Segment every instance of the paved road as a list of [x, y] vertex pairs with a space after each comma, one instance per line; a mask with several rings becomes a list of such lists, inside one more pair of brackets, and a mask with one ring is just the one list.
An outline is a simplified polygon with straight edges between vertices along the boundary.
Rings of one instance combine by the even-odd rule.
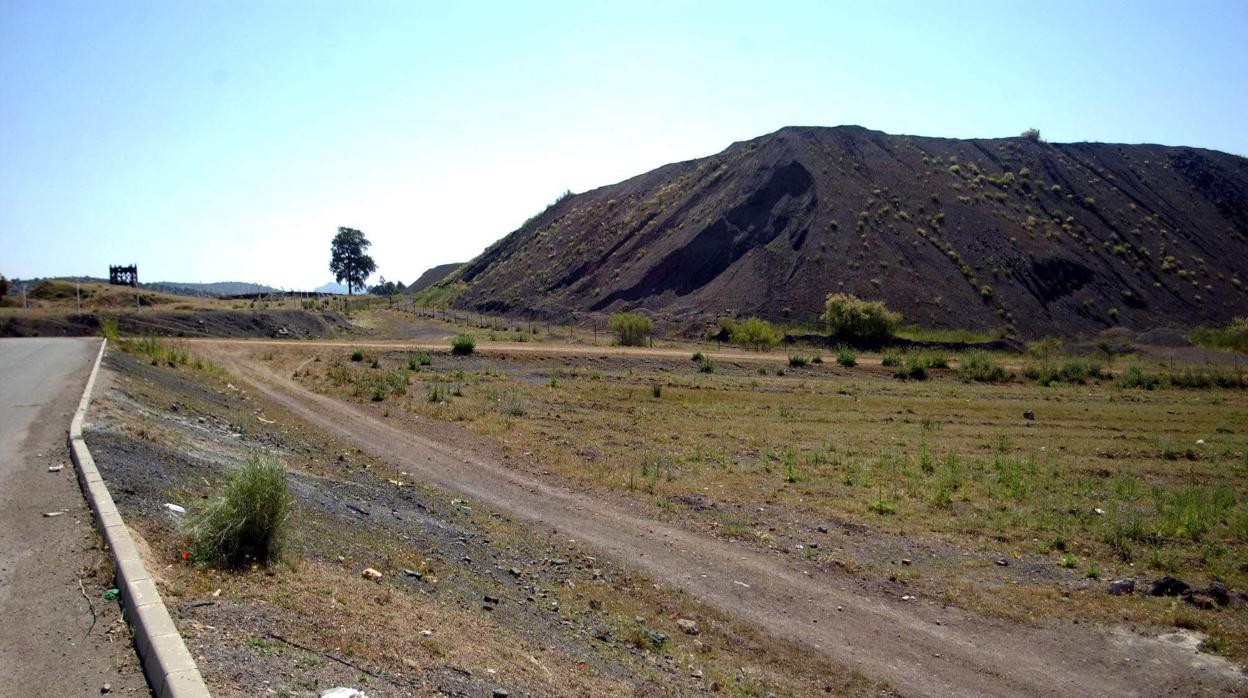
[[[107, 555], [100, 547], [65, 444], [67, 429], [99, 346], [99, 339], [0, 339], [0, 620], [0, 696], [98, 695], [106, 682], [114, 694], [141, 695], [149, 693], [116, 604], [102, 600], [102, 593], [112, 582]], [[56, 464], [64, 467], [56, 473], [47, 469]], [[65, 512], [52, 518], [44, 515], [49, 512]]]

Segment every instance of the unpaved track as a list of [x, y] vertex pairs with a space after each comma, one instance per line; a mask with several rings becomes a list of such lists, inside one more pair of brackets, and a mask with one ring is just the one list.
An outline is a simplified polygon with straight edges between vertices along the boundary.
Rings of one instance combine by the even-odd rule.
[[980, 617], [927, 600], [906, 601], [865, 592], [851, 579], [681, 529], [516, 472], [460, 447], [392, 426], [360, 407], [315, 393], [245, 357], [239, 346], [223, 342], [215, 349], [224, 364], [254, 388], [304, 420], [352, 443], [427, 483], [460, 494], [520, 520], [555, 530], [725, 613], [756, 624], [770, 634], [806, 645], [865, 675], [886, 682], [905, 695], [1060, 696], [1138, 696], [1226, 694], [1247, 690], [1244, 677], [1229, 663], [1161, 639], [1149, 639], [1120, 630], [1095, 628], [1086, 624], [1048, 628], [1032, 628]]

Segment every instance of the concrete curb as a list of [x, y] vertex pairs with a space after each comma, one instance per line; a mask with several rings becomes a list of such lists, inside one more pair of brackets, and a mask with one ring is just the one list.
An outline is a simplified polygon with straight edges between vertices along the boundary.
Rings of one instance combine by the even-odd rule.
[[68, 439], [72, 459], [76, 466], [80, 485], [114, 559], [117, 584], [121, 596], [123, 612], [133, 629], [134, 644], [153, 694], [159, 698], [206, 698], [210, 695], [195, 663], [171, 618], [152, 580], [145, 569], [132, 539], [98, 470], [82, 436], [82, 426], [107, 341], [103, 340], [78, 407], [71, 421]]

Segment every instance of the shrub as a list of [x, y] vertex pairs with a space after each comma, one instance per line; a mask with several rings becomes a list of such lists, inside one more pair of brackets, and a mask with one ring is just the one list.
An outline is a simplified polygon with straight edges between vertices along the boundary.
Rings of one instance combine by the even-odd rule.
[[652, 397], [656, 399], [661, 398], [662, 392], [662, 386], [656, 383], [652, 385]]
[[705, 361], [707, 357], [701, 352], [696, 352], [691, 356], [691, 360], [699, 363]]
[[881, 362], [882, 366], [887, 367], [895, 367], [901, 365], [903, 358], [902, 354], [895, 350], [888, 350], [882, 355]]
[[712, 373], [714, 369], [713, 364], [709, 357], [703, 357], [698, 363], [698, 371], [702, 373]]
[[821, 355], [817, 353], [810, 359], [810, 363], [815, 364], [823, 364], [823, 359]]
[[427, 366], [431, 366], [432, 362], [432, 358], [430, 354], [424, 351], [408, 355], [407, 364], [409, 370], [415, 370], [420, 367]]
[[362, 351], [358, 350], [354, 350], [349, 358], [353, 362], [360, 362], [364, 360], [364, 355]]
[[240, 467], [228, 474], [217, 493], [184, 521], [183, 530], [192, 543], [196, 560], [235, 566], [253, 562], [267, 564], [280, 556], [294, 499], [287, 490], [285, 466], [279, 459], [266, 454], [254, 454]]
[[475, 339], [472, 335], [462, 334], [454, 337], [451, 341], [451, 354], [458, 356], [464, 356], [472, 354], [475, 349]]
[[838, 337], [871, 341], [878, 341], [892, 336], [896, 331], [901, 321], [901, 315], [890, 310], [881, 302], [865, 301], [852, 295], [836, 293], [828, 296], [822, 318], [829, 333]]
[[1226, 349], [1248, 353], [1248, 317], [1234, 318], [1227, 326], [1220, 328], [1213, 328], [1202, 326], [1195, 328], [1188, 337], [1195, 344], [1206, 347], [1220, 349]]
[[771, 348], [778, 344], [783, 337], [783, 333], [771, 323], [756, 317], [752, 317], [731, 326], [730, 332], [732, 343], [751, 349], [763, 351]]
[[1027, 367], [1024, 371], [1024, 376], [1038, 384], [1046, 386], [1058, 383], [1083, 384], [1089, 380], [1107, 377], [1100, 364], [1094, 361], [1072, 358], [1059, 363], [1048, 361], [1040, 364]]
[[1004, 368], [987, 354], [983, 352], [975, 352], [965, 356], [959, 363], [957, 371], [959, 378], [965, 382], [978, 382], [993, 383], [1002, 382], [1007, 379], [1007, 374]]
[[1114, 383], [1120, 387], [1148, 389], [1149, 390], [1155, 389], [1160, 386], [1161, 382], [1160, 377], [1154, 374], [1147, 373], [1136, 366], [1132, 366], [1125, 371]]
[[799, 355], [789, 355], [789, 364], [791, 367], [798, 368], [804, 367], [808, 365], [809, 361], [806, 357]]
[[926, 362], [922, 359], [915, 357], [907, 357], [904, 362], [896, 366], [893, 373], [893, 377], [900, 380], [925, 380], [928, 378]]
[[648, 337], [651, 333], [652, 327], [650, 319], [642, 314], [633, 312], [624, 312], [612, 315], [609, 320], [609, 327], [617, 336], [618, 344], [625, 346], [644, 346]]
[[843, 347], [838, 349], [836, 360], [839, 365], [849, 368], [856, 366], [857, 355], [853, 351]]
[[99, 322], [100, 335], [109, 341], [116, 343], [119, 337], [118, 321], [114, 318], [101, 318]]
[[1041, 134], [1038, 128], [1028, 128], [1020, 134], [1020, 137], [1035, 142], [1041, 142]]

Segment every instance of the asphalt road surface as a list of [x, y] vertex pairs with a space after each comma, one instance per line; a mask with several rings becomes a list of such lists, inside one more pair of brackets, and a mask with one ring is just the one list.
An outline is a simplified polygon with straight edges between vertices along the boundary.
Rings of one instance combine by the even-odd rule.
[[144, 695], [149, 693], [116, 601], [105, 601], [102, 594], [112, 585], [112, 566], [94, 530], [91, 514], [80, 491], [64, 438], [99, 346], [99, 339], [0, 339], [0, 620], [0, 696], [98, 696], [107, 684], [111, 694]]

